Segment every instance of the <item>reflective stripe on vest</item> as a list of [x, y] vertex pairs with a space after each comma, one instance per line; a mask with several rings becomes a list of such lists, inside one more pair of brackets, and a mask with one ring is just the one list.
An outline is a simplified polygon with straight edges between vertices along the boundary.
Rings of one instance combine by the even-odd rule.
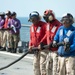
[[[68, 36], [69, 37], [72, 33], [74, 31], [68, 30], [68, 33], [67, 31], [66, 36]], [[60, 34], [60, 36], [64, 36], [63, 31], [63, 29], [61, 29], [60, 32], [59, 36]]]
[[56, 31], [57, 27], [55, 26], [53, 26], [53, 28], [51, 30], [52, 34], [53, 33]]
[[[40, 31], [41, 27], [38, 27], [36, 31], [38, 34]], [[31, 27], [31, 32], [35, 32], [33, 27]]]
[[39, 33], [41, 28], [42, 27], [38, 27], [37, 31], [35, 32]]
[[51, 30], [50, 29], [50, 25], [48, 23], [47, 25], [47, 31]]
[[34, 28], [32, 26], [31, 28], [31, 32], [34, 32]]

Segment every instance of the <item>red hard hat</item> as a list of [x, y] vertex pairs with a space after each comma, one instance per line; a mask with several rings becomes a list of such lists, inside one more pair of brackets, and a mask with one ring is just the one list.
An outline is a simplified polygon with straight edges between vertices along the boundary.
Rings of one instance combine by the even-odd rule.
[[53, 12], [52, 10], [45, 10], [44, 13], [44, 15], [47, 15]]
[[55, 19], [55, 16], [53, 10], [45, 10], [44, 13], [45, 17], [47, 15], [52, 15]]

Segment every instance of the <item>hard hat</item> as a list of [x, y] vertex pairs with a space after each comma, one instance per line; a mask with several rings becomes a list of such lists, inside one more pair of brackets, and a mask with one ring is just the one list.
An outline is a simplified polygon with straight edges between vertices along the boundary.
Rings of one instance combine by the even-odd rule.
[[48, 15], [49, 14], [54, 12], [51, 10], [45, 10], [44, 13], [44, 15]]
[[39, 18], [39, 13], [36, 11], [34, 11], [30, 13], [29, 16], [29, 20], [27, 21], [31, 21], [33, 19], [31, 18], [37, 17], [35, 18]]
[[5, 13], [4, 12], [0, 12], [0, 16], [5, 16]]
[[65, 14], [61, 17], [67, 17], [70, 18], [68, 17], [73, 18], [72, 14], [68, 13]]
[[73, 14], [67, 13], [63, 15], [61, 21], [63, 24], [65, 20], [67, 23], [73, 24], [74, 23], [74, 19], [72, 15]]
[[4, 13], [7, 15], [11, 15], [11, 12], [9, 10]]
[[55, 16], [53, 10], [45, 10], [44, 12], [44, 16], [43, 17], [46, 22], [51, 21], [55, 19]]
[[50, 15], [55, 16], [54, 12], [52, 11], [54, 10], [45, 10], [44, 13], [44, 15]]
[[16, 14], [16, 12], [12, 12], [11, 15], [11, 16], [15, 16]]

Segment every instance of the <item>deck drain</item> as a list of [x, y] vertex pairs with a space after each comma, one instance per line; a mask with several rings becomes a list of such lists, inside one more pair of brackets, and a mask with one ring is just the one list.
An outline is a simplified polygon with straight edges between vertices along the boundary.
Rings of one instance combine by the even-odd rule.
[[0, 73], [0, 75], [6, 75], [6, 73]]
[[18, 67], [19, 68], [14, 68], [18, 70], [18, 69], [22, 69]]

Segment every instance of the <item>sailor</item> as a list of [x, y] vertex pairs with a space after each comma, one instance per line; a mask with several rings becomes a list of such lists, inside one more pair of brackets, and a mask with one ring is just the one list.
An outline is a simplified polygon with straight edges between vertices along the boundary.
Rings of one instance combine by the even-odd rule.
[[[44, 19], [47, 23], [46, 29], [46, 33], [42, 40], [41, 39], [41, 43], [44, 39], [47, 39], [47, 44], [49, 45], [53, 40], [56, 33], [56, 32], [61, 25], [61, 23], [55, 18], [55, 14], [54, 14], [53, 10], [52, 10], [48, 9], [50, 10], [45, 10], [44, 13], [43, 19], [44, 17]], [[49, 54], [47, 56], [46, 63], [45, 61], [46, 65], [46, 71], [47, 75], [56, 75], [57, 71], [57, 48], [50, 48], [49, 50]]]
[[3, 36], [3, 27], [5, 20], [5, 13], [4, 12], [0, 12], [0, 50], [2, 48]]
[[[4, 31], [3, 36], [3, 41], [1, 50], [6, 50], [6, 43], [8, 46], [8, 51], [12, 50], [11, 49], [9, 41], [10, 41], [10, 32], [9, 34], [10, 29], [8, 25], [8, 24], [11, 19], [11, 13], [8, 9], [5, 13], [5, 15], [8, 17], [5, 18], [5, 22], [3, 27]], [[7, 42], [8, 42], [8, 43], [7, 44]]]
[[[39, 13], [36, 11], [34, 11], [30, 13], [29, 16], [29, 21], [33, 23], [32, 24], [30, 27], [30, 40], [29, 45], [29, 49], [31, 52], [33, 47], [38, 47], [40, 43], [40, 42], [44, 36], [46, 32], [46, 26], [47, 24], [45, 22], [41, 21], [41, 19]], [[40, 50], [36, 50], [34, 53], [34, 59], [33, 63], [34, 69], [34, 75], [46, 75], [46, 72], [45, 65], [43, 64], [45, 60], [48, 53], [48, 50], [44, 49], [42, 50], [38, 49]], [[47, 41], [45, 40], [41, 43], [44, 45], [48, 44], [47, 43]]]
[[20, 20], [16, 18], [16, 14], [17, 16], [16, 12], [12, 12], [11, 14], [11, 18], [12, 18], [9, 23], [9, 27], [11, 28], [10, 33], [11, 37], [10, 35], [11, 40], [10, 41], [12, 50], [11, 51], [12, 53], [16, 53], [18, 45], [18, 43], [20, 39], [20, 32], [21, 24]]
[[56, 42], [52, 44], [55, 46], [58, 45], [56, 44], [62, 42], [63, 44], [63, 46], [59, 46], [57, 53], [58, 53], [58, 67], [59, 65], [58, 71], [58, 75], [75, 75], [75, 28], [72, 24], [74, 23], [74, 19], [72, 15], [69, 13], [65, 13], [67, 14], [64, 14], [61, 20], [62, 24], [64, 25], [60, 27], [57, 32], [54, 38], [54, 42]]

